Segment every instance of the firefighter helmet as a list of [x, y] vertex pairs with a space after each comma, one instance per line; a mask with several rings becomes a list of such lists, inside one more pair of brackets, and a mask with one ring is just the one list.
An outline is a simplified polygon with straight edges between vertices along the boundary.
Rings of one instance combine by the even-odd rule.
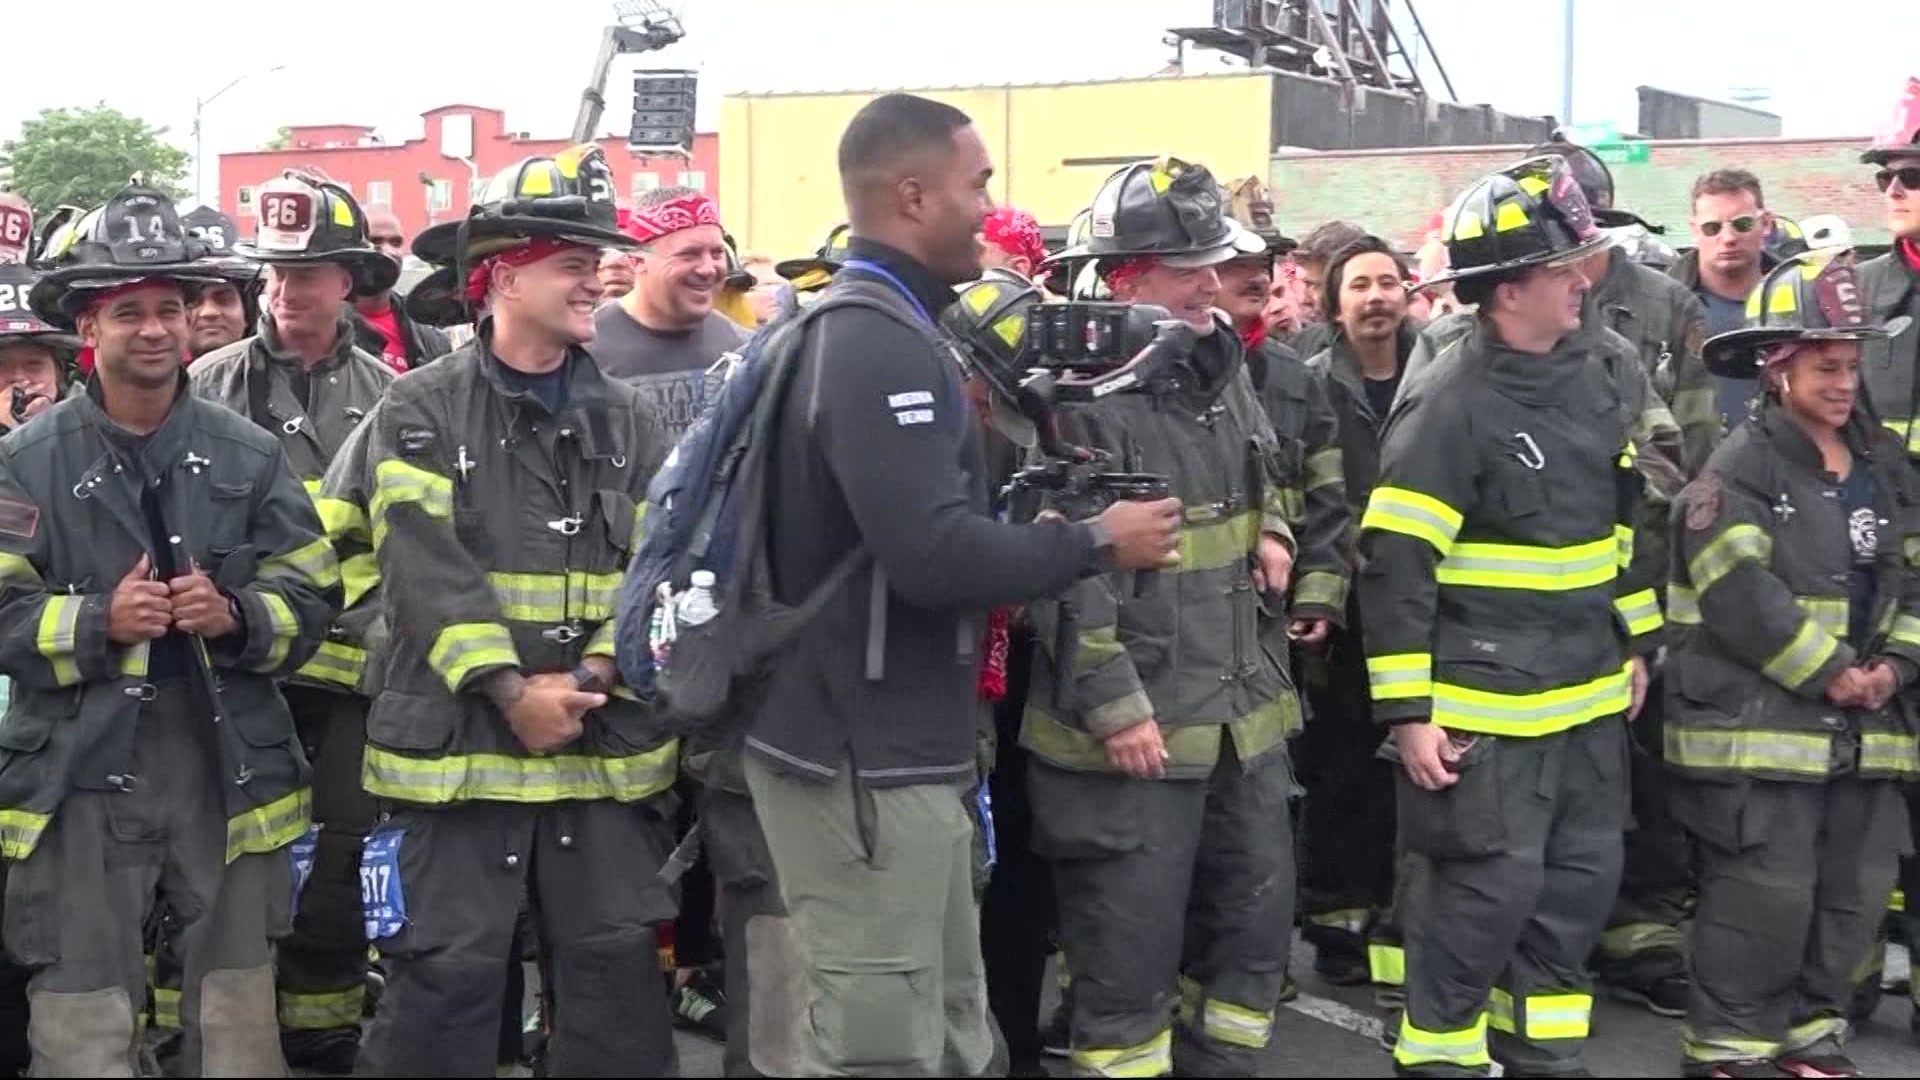
[[1703, 356], [1712, 373], [1730, 377], [1751, 377], [1757, 367], [1760, 349], [1768, 345], [1798, 341], [1883, 339], [1899, 335], [1910, 323], [1909, 316], [1898, 316], [1880, 325], [1869, 321], [1864, 297], [1851, 248], [1814, 249], [1783, 261], [1770, 269], [1746, 300], [1745, 326], [1710, 337], [1703, 346]]
[[1038, 434], [1031, 420], [1019, 414], [1014, 401], [1026, 371], [1028, 311], [1045, 297], [1037, 287], [1013, 274], [992, 273], [959, 289], [955, 302], [941, 314], [941, 325], [956, 340], [971, 374], [983, 380], [990, 391], [985, 401], [988, 421], [1003, 435], [1021, 447], [1035, 446]]
[[1776, 259], [1787, 259], [1805, 252], [1809, 247], [1800, 224], [1776, 212], [1772, 219], [1772, 224], [1763, 241], [1764, 250]]
[[416, 322], [435, 327], [447, 327], [469, 322], [472, 316], [466, 308], [464, 284], [456, 283], [456, 269], [450, 265], [436, 268], [418, 281], [405, 293], [404, 304], [407, 315]]
[[1920, 78], [1909, 76], [1889, 123], [1876, 137], [1870, 147], [1861, 154], [1861, 162], [1885, 167], [1895, 155], [1920, 156]]
[[188, 235], [200, 241], [207, 248], [203, 264], [222, 278], [238, 286], [251, 285], [258, 280], [261, 264], [239, 255], [235, 249], [239, 229], [233, 219], [213, 208], [202, 205], [184, 215], [180, 221]]
[[436, 266], [468, 263], [519, 245], [532, 238], [549, 237], [597, 248], [636, 249], [640, 243], [620, 229], [611, 172], [599, 147], [582, 143], [549, 157], [531, 156], [495, 174], [465, 218], [433, 225], [419, 234], [412, 243], [413, 255]]
[[21, 341], [45, 345], [53, 350], [61, 364], [70, 363], [81, 344], [77, 338], [42, 319], [32, 310], [29, 301], [32, 286], [41, 274], [23, 263], [0, 263], [0, 344]]
[[23, 263], [27, 261], [34, 238], [32, 208], [22, 197], [11, 192], [0, 191], [0, 265]]
[[774, 266], [776, 273], [791, 283], [797, 293], [808, 293], [823, 288], [848, 258], [852, 227], [847, 223], [841, 223], [830, 230], [826, 238], [813, 255], [784, 260]]
[[232, 253], [268, 265], [301, 265], [329, 263], [345, 267], [353, 277], [355, 295], [374, 295], [391, 288], [399, 276], [399, 263], [372, 247], [366, 217], [350, 191], [314, 173], [290, 169], [261, 186], [256, 196], [257, 233], [252, 243], [233, 244]]
[[1170, 158], [1129, 164], [1109, 176], [1096, 194], [1088, 214], [1087, 238], [1055, 255], [1050, 262], [1096, 258], [1153, 256], [1172, 268], [1210, 267], [1243, 255], [1254, 255], [1267, 251], [1267, 243], [1227, 214], [1220, 186], [1205, 167]]
[[206, 250], [201, 243], [186, 234], [169, 196], [137, 179], [106, 202], [54, 231], [40, 257], [45, 273], [31, 286], [30, 303], [35, 314], [46, 323], [70, 331], [93, 292], [149, 279], [173, 280], [182, 284], [218, 280], [200, 261]]
[[1243, 227], [1266, 243], [1268, 252], [1277, 258], [1297, 247], [1297, 242], [1283, 235], [1276, 222], [1270, 188], [1259, 176], [1249, 176], [1224, 185], [1223, 194], [1230, 216]]
[[1597, 226], [1591, 209], [1571, 169], [1560, 156], [1535, 157], [1486, 176], [1468, 186], [1445, 212], [1441, 233], [1448, 252], [1448, 270], [1422, 282], [1422, 289], [1470, 278], [1574, 261], [1605, 249], [1613, 240]]

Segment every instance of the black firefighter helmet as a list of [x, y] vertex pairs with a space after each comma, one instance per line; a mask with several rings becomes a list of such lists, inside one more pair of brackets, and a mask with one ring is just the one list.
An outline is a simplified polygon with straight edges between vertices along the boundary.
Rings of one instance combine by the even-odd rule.
[[189, 236], [200, 241], [205, 248], [204, 265], [222, 278], [238, 286], [252, 285], [258, 280], [261, 264], [241, 256], [235, 249], [238, 239], [238, 226], [234, 220], [216, 209], [201, 204], [181, 218], [181, 224]]
[[43, 321], [62, 330], [71, 330], [92, 293], [154, 278], [178, 281], [184, 286], [218, 279], [201, 261], [206, 248], [186, 234], [169, 196], [137, 179], [102, 205], [53, 231], [41, 256], [42, 276], [33, 284], [29, 298], [33, 312]]
[[0, 264], [0, 345], [19, 342], [43, 345], [53, 351], [57, 360], [62, 366], [71, 363], [81, 344], [78, 338], [49, 323], [34, 312], [29, 303], [32, 286], [42, 274], [24, 263]]
[[1448, 269], [1421, 283], [1421, 289], [1487, 275], [1575, 261], [1608, 248], [1613, 239], [1599, 229], [1583, 192], [1564, 158], [1552, 155], [1528, 159], [1473, 182], [1456, 199], [1443, 216], [1441, 235], [1448, 254]]
[[995, 428], [1016, 444], [1025, 448], [1035, 445], [1037, 434], [1032, 421], [1019, 414], [1014, 402], [1028, 367], [1027, 321], [1029, 308], [1045, 299], [1039, 288], [1013, 275], [990, 274], [961, 288], [953, 304], [942, 312], [940, 323], [959, 345], [970, 375], [983, 380], [990, 390], [986, 402], [989, 417]]
[[261, 186], [256, 196], [257, 232], [252, 242], [232, 245], [234, 254], [271, 266], [331, 263], [344, 267], [352, 274], [354, 295], [374, 295], [390, 289], [399, 277], [400, 264], [371, 245], [367, 220], [357, 201], [345, 188], [313, 173], [290, 169]]
[[1588, 147], [1570, 142], [1557, 131], [1554, 138], [1530, 148], [1528, 157], [1559, 156], [1565, 160], [1587, 200], [1596, 223], [1603, 228], [1622, 228], [1639, 226], [1656, 235], [1664, 234], [1665, 228], [1649, 223], [1635, 213], [1615, 207], [1617, 190], [1610, 169], [1600, 157]]
[[1702, 350], [1707, 366], [1715, 375], [1750, 378], [1756, 374], [1764, 346], [1799, 341], [1886, 339], [1902, 333], [1912, 320], [1903, 314], [1880, 324], [1870, 323], [1852, 248], [1813, 249], [1783, 261], [1770, 269], [1746, 300], [1744, 326], [1709, 337]]
[[1920, 155], [1920, 78], [1910, 76], [1905, 83], [1902, 94], [1886, 127], [1877, 135], [1869, 148], [1861, 153], [1860, 158], [1863, 163], [1885, 166], [1896, 156], [1909, 156]]
[[1086, 239], [1052, 256], [1047, 263], [1096, 259], [1154, 256], [1170, 267], [1187, 268], [1213, 266], [1243, 255], [1261, 254], [1268, 244], [1226, 213], [1221, 187], [1205, 167], [1170, 158], [1132, 163], [1118, 170], [1105, 181], [1089, 207]]
[[850, 255], [851, 226], [846, 222], [833, 227], [814, 255], [784, 260], [775, 265], [776, 274], [789, 282], [797, 293], [809, 293], [824, 288]]

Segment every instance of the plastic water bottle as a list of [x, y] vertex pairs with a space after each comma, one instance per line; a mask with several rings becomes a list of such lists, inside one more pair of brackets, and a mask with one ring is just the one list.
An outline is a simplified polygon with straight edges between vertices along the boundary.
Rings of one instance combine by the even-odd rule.
[[698, 570], [691, 573], [689, 589], [679, 597], [676, 606], [677, 620], [681, 626], [690, 627], [700, 626], [714, 618], [718, 612], [712, 591], [716, 581], [715, 576], [711, 571]]

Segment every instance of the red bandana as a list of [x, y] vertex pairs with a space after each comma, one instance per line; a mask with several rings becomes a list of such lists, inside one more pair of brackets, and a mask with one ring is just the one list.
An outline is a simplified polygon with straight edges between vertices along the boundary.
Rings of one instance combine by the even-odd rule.
[[982, 662], [977, 679], [978, 700], [988, 703], [996, 702], [1005, 697], [1007, 690], [1007, 671], [1010, 649], [1011, 610], [1003, 607], [993, 609], [990, 613], [988, 626], [985, 634]]
[[1246, 351], [1251, 352], [1259, 349], [1267, 337], [1268, 332], [1265, 318], [1257, 318], [1248, 326], [1240, 330], [1239, 335]]
[[703, 225], [719, 226], [721, 222], [716, 204], [706, 196], [694, 193], [653, 205], [632, 209], [622, 229], [640, 243], [649, 243], [671, 233]]
[[520, 266], [532, 263], [571, 248], [584, 246], [565, 239], [550, 237], [534, 237], [523, 244], [503, 251], [483, 259], [471, 269], [467, 280], [465, 296], [468, 304], [476, 308], [484, 302], [490, 285], [491, 271], [495, 265]]
[[1898, 242], [1898, 247], [1901, 257], [1911, 271], [1920, 274], [1920, 243], [1910, 238], [1903, 238]]
[[1010, 256], [1025, 256], [1036, 267], [1045, 259], [1047, 254], [1037, 219], [1029, 213], [1012, 207], [1000, 207], [989, 213], [983, 221], [981, 230], [985, 240]]
[[1123, 285], [1136, 280], [1147, 272], [1156, 264], [1153, 256], [1137, 256], [1123, 259], [1105, 272], [1104, 277], [1110, 289], [1117, 293]]

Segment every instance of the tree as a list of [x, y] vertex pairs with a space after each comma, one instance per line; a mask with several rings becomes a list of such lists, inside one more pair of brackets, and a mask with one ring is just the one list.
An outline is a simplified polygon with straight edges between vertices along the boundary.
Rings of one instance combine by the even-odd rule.
[[179, 200], [188, 194], [182, 185], [190, 155], [163, 140], [167, 129], [124, 114], [102, 102], [90, 107], [66, 107], [42, 110], [38, 117], [23, 122], [18, 137], [0, 145], [0, 165], [11, 172], [11, 187], [42, 214], [63, 203], [92, 208], [125, 186], [135, 173], [142, 174], [146, 182]]
[[290, 126], [280, 126], [272, 138], [262, 145], [261, 150], [275, 151], [288, 149], [291, 145], [292, 133]]

